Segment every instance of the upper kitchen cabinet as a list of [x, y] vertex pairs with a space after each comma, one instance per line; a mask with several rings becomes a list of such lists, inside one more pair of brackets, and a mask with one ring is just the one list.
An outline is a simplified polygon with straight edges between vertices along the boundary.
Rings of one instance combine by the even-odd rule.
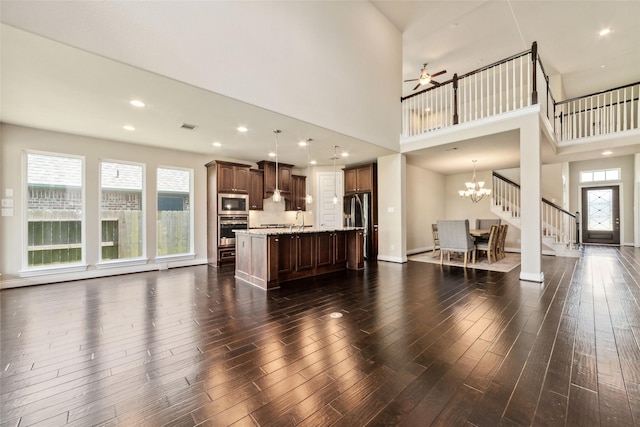
[[286, 210], [299, 210], [306, 211], [306, 177], [298, 175], [292, 175], [292, 191], [290, 201], [286, 206]]
[[264, 171], [260, 169], [250, 169], [250, 181], [249, 202], [249, 206], [250, 210], [263, 210], [264, 188]]
[[[264, 190], [265, 198], [271, 197], [276, 187], [276, 181], [275, 162], [268, 161], [264, 160], [257, 163], [259, 168], [264, 171]], [[293, 165], [278, 163], [278, 187], [281, 193], [287, 195], [292, 192], [292, 177]]]
[[373, 192], [376, 187], [377, 173], [376, 163], [371, 163], [369, 164], [349, 167], [345, 167], [344, 172], [345, 195], [364, 192]]
[[250, 166], [242, 164], [237, 164], [235, 163], [216, 161], [217, 173], [217, 190], [221, 193], [235, 193], [248, 194], [250, 187]]

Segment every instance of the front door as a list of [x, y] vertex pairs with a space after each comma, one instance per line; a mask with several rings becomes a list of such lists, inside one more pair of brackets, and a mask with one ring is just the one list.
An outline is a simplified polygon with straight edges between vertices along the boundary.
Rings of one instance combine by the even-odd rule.
[[582, 210], [583, 214], [582, 231], [582, 239], [583, 243], [603, 244], [620, 245], [619, 186], [606, 186], [604, 187], [594, 187], [582, 188]]

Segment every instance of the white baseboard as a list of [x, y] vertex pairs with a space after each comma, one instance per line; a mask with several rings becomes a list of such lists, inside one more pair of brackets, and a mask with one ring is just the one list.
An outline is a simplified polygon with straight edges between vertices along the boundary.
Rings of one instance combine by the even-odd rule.
[[0, 289], [5, 289], [62, 282], [113, 276], [117, 275], [162, 270], [169, 268], [191, 266], [207, 264], [207, 258], [197, 259], [176, 261], [167, 263], [156, 263], [140, 265], [134, 265], [104, 269], [89, 269], [84, 271], [67, 273], [42, 275], [32, 277], [28, 277], [0, 280]]
[[404, 263], [408, 262], [407, 257], [397, 257], [382, 255], [378, 255], [377, 260], [380, 261], [384, 261], [398, 263]]
[[428, 246], [430, 247], [417, 248], [411, 249], [407, 249], [407, 255], [413, 255], [419, 253], [429, 252], [433, 250], [433, 246]]

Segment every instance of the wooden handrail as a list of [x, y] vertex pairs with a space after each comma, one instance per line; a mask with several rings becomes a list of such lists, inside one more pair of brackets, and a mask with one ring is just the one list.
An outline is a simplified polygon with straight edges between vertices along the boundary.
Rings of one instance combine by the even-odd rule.
[[562, 113], [556, 116], [557, 117], [563, 116], [567, 117], [570, 115], [579, 114], [612, 106], [620, 104], [631, 103], [629, 102], [639, 101], [640, 99], [640, 98], [634, 98], [632, 99], [624, 100], [619, 102], [615, 102], [608, 104], [594, 107], [586, 108], [582, 110], [576, 111], [571, 111], [569, 114], [568, 112], [563, 114]]
[[633, 83], [614, 88], [601, 91], [597, 92], [587, 95], [577, 97], [566, 100], [560, 101], [557, 102], [556, 105], [567, 103], [594, 96], [622, 89], [636, 85], [640, 85], [640, 81]]
[[[498, 61], [486, 66], [477, 69], [467, 73], [461, 76], [458, 76], [458, 80], [462, 79], [481, 72], [491, 68], [502, 64], [517, 58], [527, 55], [531, 53], [531, 49], [514, 55], [512, 56]], [[401, 101], [405, 100], [429, 91], [436, 89], [438, 86], [434, 86], [429, 88], [419, 91], [405, 97], [401, 97]], [[442, 86], [453, 83], [454, 79], [451, 79], [439, 84], [439, 86]]]
[[[494, 171], [492, 173], [493, 177], [497, 178], [502, 181], [507, 183], [519, 189], [521, 188], [520, 185], [509, 179], [501, 175]], [[566, 210], [554, 203], [548, 200], [543, 197], [542, 200], [543, 202], [560, 211], [573, 217], [575, 217], [576, 216], [572, 213]]]

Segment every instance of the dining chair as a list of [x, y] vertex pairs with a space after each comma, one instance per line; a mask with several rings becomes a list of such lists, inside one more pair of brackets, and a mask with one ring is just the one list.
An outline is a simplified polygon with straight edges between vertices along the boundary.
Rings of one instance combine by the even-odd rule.
[[499, 225], [491, 225], [488, 240], [476, 242], [476, 252], [481, 251], [486, 253], [489, 264], [497, 261], [497, 247], [499, 235]]
[[437, 226], [440, 245], [440, 265], [443, 261], [444, 254], [446, 251], [449, 261], [451, 252], [464, 253], [464, 267], [466, 268], [468, 261], [468, 255], [473, 254], [472, 263], [475, 263], [475, 241], [469, 233], [469, 220], [443, 220], [437, 222]]
[[491, 225], [500, 225], [501, 223], [501, 219], [499, 218], [497, 219], [476, 219], [476, 224], [475, 228], [478, 229], [490, 229]]
[[508, 224], [501, 224], [499, 227], [497, 242], [496, 252], [498, 256], [498, 259], [503, 259], [505, 256], [504, 247], [507, 233], [508, 229]]
[[435, 257], [435, 254], [436, 250], [440, 250], [440, 242], [438, 234], [438, 229], [437, 224], [433, 224], [431, 225], [432, 229], [433, 247], [433, 251], [432, 257]]

